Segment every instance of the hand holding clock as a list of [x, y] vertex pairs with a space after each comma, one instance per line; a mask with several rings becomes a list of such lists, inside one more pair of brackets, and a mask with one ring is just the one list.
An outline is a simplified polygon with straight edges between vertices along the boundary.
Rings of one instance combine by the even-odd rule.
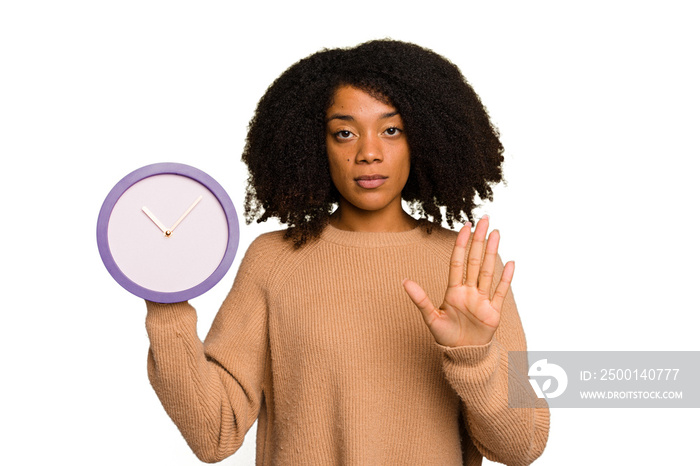
[[[466, 249], [471, 232], [471, 224], [464, 225], [457, 237], [450, 262], [448, 285], [442, 305], [438, 309], [434, 306], [423, 289], [417, 283], [406, 279], [403, 284], [406, 292], [422, 313], [424, 319], [437, 343], [449, 347], [476, 345], [483, 345], [490, 342], [500, 322], [500, 311], [514, 274], [514, 262], [510, 261], [505, 266], [492, 299], [490, 293], [497, 257], [499, 234], [496, 229], [486, 238], [488, 227], [488, 217], [484, 217], [477, 223], [466, 264], [465, 259]], [[483, 248], [487, 251], [481, 264]], [[466, 280], [463, 279], [466, 267]]]
[[162, 222], [161, 223], [150, 210], [145, 206], [142, 207], [142, 210], [162, 231], [166, 237], [170, 237], [172, 233], [175, 229], [186, 217], [202, 199], [203, 196], [200, 195], [188, 208], [175, 223], [170, 229], [166, 229]]

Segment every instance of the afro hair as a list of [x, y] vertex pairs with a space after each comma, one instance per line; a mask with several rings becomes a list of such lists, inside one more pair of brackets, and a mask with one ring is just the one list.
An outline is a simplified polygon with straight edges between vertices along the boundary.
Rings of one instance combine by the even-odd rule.
[[502, 181], [503, 148], [498, 134], [478, 96], [455, 65], [437, 53], [414, 44], [392, 40], [374, 40], [352, 48], [322, 50], [294, 64], [273, 82], [259, 102], [250, 124], [242, 159], [250, 169], [245, 204], [246, 223], [276, 218], [288, 227], [286, 235], [297, 247], [318, 236], [326, 225], [340, 197], [331, 180], [326, 149], [326, 113], [336, 89], [344, 85], [354, 86], [395, 107], [402, 117], [411, 157], [410, 175], [402, 193], [413, 214], [419, 216], [429, 233], [434, 224], [473, 221], [472, 212], [476, 205], [476, 198], [493, 200], [492, 185]]

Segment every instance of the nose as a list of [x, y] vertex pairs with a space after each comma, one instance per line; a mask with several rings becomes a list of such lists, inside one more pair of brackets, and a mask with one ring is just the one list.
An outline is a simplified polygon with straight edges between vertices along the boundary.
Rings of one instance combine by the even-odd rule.
[[367, 135], [360, 139], [360, 143], [358, 147], [358, 151], [356, 155], [356, 163], [368, 163], [381, 162], [383, 159], [383, 154], [381, 144], [381, 142], [377, 136]]

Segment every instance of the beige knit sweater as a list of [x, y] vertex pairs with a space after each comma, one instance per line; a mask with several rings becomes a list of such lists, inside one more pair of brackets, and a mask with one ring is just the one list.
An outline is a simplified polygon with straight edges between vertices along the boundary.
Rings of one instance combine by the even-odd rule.
[[456, 232], [437, 228], [429, 235], [420, 228], [400, 233], [364, 233], [341, 231], [328, 225], [319, 239], [295, 251], [280, 231], [262, 235], [252, 243], [243, 260], [233, 286], [214, 321], [204, 345], [196, 334], [196, 312], [187, 302], [169, 305], [148, 303], [147, 328], [151, 344], [148, 362], [149, 378], [162, 403], [196, 455], [203, 461], [217, 462], [236, 452], [252, 424], [258, 419], [256, 465], [479, 465], [483, 456], [511, 465], [529, 464], [541, 454], [548, 436], [549, 412], [545, 404], [537, 400], [524, 375], [525, 368], [510, 369], [512, 376], [521, 378], [521, 395], [533, 408], [508, 408], [508, 350], [525, 350], [525, 338], [512, 295], [507, 296], [499, 327], [490, 345], [449, 348], [436, 344], [420, 314], [403, 289], [402, 280], [408, 277], [422, 285], [434, 302], [442, 301]]

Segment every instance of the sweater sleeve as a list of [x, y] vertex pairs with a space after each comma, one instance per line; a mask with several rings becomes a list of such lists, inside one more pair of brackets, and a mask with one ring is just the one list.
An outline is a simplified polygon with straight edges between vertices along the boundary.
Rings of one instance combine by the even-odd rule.
[[[528, 465], [541, 455], [547, 442], [550, 416], [546, 401], [537, 398], [528, 380], [527, 367], [509, 367], [508, 351], [526, 351], [525, 336], [513, 297], [509, 290], [504, 302], [499, 326], [491, 342], [486, 345], [450, 348], [438, 344], [443, 352], [443, 367], [446, 378], [461, 398], [465, 426], [472, 442], [478, 451], [490, 460], [510, 465]], [[495, 276], [500, 276], [503, 266], [499, 258]], [[511, 400], [519, 407], [509, 407], [509, 387], [511, 391]]]
[[148, 360], [148, 374], [152, 385], [167, 413], [175, 423], [197, 457], [206, 462], [220, 461], [234, 453], [241, 445], [247, 432], [257, 418], [262, 404], [266, 374], [269, 369], [266, 298], [265, 294], [266, 260], [263, 254], [265, 248], [258, 239], [250, 247], [242, 261], [233, 286], [217, 315], [204, 345], [199, 338], [196, 329], [196, 310], [187, 303], [165, 304], [147, 303], [146, 326], [150, 341]]

